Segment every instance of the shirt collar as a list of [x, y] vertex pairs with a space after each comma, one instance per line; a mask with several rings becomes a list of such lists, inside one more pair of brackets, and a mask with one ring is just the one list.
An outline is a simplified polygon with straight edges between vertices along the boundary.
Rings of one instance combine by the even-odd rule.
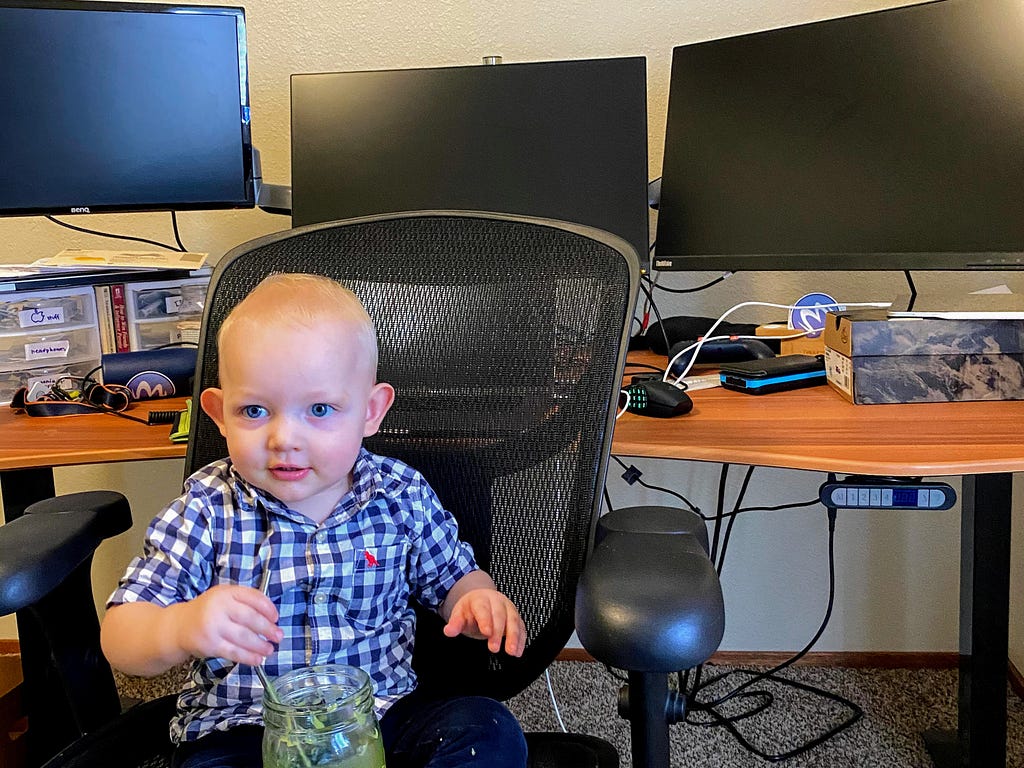
[[[361, 447], [356, 459], [352, 473], [352, 488], [337, 504], [328, 521], [341, 513], [341, 519], [347, 519], [368, 504], [383, 488], [384, 484], [380, 469], [373, 455], [365, 447]], [[271, 494], [245, 480], [229, 459], [228, 466], [230, 480], [234, 484], [236, 502], [240, 509], [255, 513], [259, 507], [293, 519], [297, 517], [305, 519]]]

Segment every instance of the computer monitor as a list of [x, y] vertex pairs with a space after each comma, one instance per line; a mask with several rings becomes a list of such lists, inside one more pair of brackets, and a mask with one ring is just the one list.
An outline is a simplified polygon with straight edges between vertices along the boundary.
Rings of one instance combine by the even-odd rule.
[[1018, 0], [943, 0], [674, 48], [654, 263], [655, 270], [912, 270], [1024, 268], [1024, 8]]
[[545, 217], [594, 226], [622, 237], [636, 249], [644, 267], [648, 256], [646, 65], [643, 57], [292, 75], [291, 84], [292, 118], [292, 221], [294, 226], [371, 214], [430, 209], [478, 210]]
[[57, 214], [123, 211], [241, 208], [254, 206], [253, 153], [250, 133], [245, 14], [243, 8], [70, 0], [0, 0], [0, 193], [0, 215]]

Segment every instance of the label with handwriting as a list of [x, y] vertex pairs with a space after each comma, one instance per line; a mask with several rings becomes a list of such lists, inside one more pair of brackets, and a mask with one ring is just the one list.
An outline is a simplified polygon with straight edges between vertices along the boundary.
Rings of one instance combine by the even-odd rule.
[[27, 328], [48, 325], [62, 324], [66, 321], [63, 307], [48, 307], [22, 310], [18, 313], [19, 323], [21, 328]]
[[70, 340], [63, 339], [40, 342], [36, 342], [25, 345], [25, 357], [26, 361], [30, 361], [49, 358], [64, 358], [68, 357], [70, 346]]

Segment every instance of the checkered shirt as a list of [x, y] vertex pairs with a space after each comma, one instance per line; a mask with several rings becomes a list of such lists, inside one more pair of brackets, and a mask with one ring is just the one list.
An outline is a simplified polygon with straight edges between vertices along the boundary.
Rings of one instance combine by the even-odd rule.
[[[457, 524], [419, 473], [399, 461], [362, 450], [353, 469], [353, 488], [320, 527], [241, 478], [228, 460], [215, 461], [186, 480], [184, 493], [157, 516], [148, 529], [143, 556], [134, 558], [106, 605], [145, 601], [165, 606], [193, 599], [217, 584], [245, 584], [258, 588], [264, 569], [271, 568], [268, 592], [278, 611], [285, 638], [264, 666], [270, 678], [310, 664], [339, 663], [362, 667], [371, 677], [378, 717], [394, 701], [414, 689], [416, 681], [411, 665], [415, 617], [409, 598], [436, 610], [456, 581], [477, 567], [470, 546], [458, 539]], [[208, 732], [247, 723], [262, 724], [261, 688], [253, 667], [218, 658], [193, 659], [189, 684], [180, 696], [170, 735], [175, 742], [196, 739]]]

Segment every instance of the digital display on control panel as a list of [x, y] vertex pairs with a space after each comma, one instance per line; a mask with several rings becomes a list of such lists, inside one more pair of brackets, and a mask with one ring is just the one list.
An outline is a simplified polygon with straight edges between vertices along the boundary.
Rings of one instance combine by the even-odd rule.
[[906, 507], [917, 506], [919, 502], [919, 497], [918, 490], [914, 488], [895, 488], [892, 492], [892, 505], [898, 507]]

